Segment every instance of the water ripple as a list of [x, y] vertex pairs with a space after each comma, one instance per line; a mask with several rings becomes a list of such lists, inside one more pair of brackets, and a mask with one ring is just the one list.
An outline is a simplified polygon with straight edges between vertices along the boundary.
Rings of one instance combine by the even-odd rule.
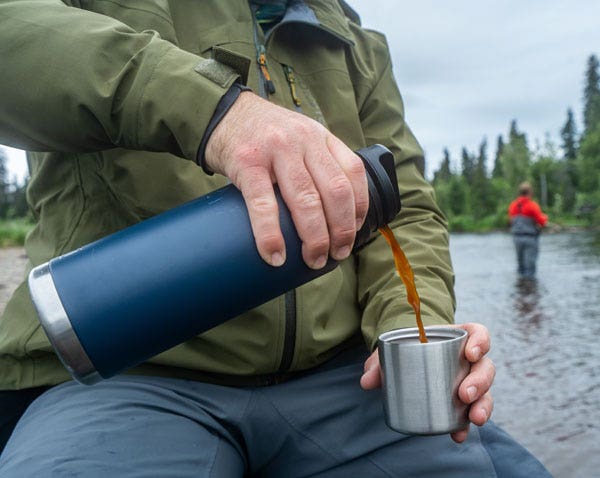
[[600, 255], [597, 238], [587, 232], [542, 236], [537, 281], [522, 281], [515, 276], [516, 262], [511, 238], [508, 234], [470, 235], [451, 235], [451, 251], [456, 274], [457, 322], [477, 321], [487, 326], [492, 337], [493, 348], [490, 354], [497, 367], [497, 376], [493, 389], [495, 400], [494, 419], [537, 456], [557, 478], [600, 477], [600, 456], [597, 445], [600, 441], [600, 347], [597, 342], [600, 335]]

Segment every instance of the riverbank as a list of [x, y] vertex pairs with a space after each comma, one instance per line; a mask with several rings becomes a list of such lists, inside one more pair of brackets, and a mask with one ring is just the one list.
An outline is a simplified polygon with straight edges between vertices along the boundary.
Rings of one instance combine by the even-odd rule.
[[17, 219], [7, 220], [0, 220], [0, 248], [22, 246], [28, 233], [33, 229], [34, 225], [30, 220], [22, 218]]
[[[509, 232], [510, 227], [508, 221], [504, 216], [500, 220], [496, 217], [489, 217], [478, 220], [465, 216], [456, 216], [448, 219], [448, 226], [451, 233], [486, 233]], [[547, 233], [575, 232], [584, 231], [600, 231], [600, 225], [596, 224], [591, 224], [587, 221], [577, 218], [568, 217], [564, 218], [553, 218], [543, 230]]]
[[24, 248], [20, 247], [6, 247], [0, 249], [0, 316], [4, 310], [6, 304], [13, 292], [23, 279], [27, 258]]

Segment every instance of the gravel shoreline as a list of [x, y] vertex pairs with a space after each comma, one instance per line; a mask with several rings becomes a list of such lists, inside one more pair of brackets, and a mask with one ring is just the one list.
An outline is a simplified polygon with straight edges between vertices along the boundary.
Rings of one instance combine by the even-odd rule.
[[19, 284], [23, 281], [25, 268], [27, 262], [27, 258], [24, 247], [9, 247], [7, 248], [0, 248], [0, 315], [2, 314], [7, 303], [13, 292]]

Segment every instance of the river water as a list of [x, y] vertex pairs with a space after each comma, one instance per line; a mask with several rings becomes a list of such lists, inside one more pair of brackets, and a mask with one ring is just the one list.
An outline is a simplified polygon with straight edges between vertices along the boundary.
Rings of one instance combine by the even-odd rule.
[[[456, 274], [457, 322], [477, 321], [486, 325], [491, 333], [493, 345], [490, 355], [497, 367], [497, 375], [493, 390], [495, 400], [494, 419], [543, 462], [556, 478], [600, 478], [600, 320], [600, 236], [581, 232], [542, 235], [537, 282], [519, 283], [516, 274], [516, 262], [511, 237], [507, 234], [452, 234], [451, 251]], [[7, 298], [22, 277], [25, 261], [23, 249], [0, 249], [0, 313]]]
[[481, 235], [469, 234], [452, 234], [451, 250], [456, 276], [457, 322], [475, 321], [485, 324], [490, 330], [493, 346], [490, 356], [496, 365], [497, 374], [493, 390], [495, 399], [494, 420], [537, 456], [556, 478], [585, 478], [600, 477], [600, 335], [600, 235], [579, 232], [551, 234], [541, 236], [537, 279], [533, 282], [518, 281], [516, 270], [516, 259], [510, 234], [497, 233]]

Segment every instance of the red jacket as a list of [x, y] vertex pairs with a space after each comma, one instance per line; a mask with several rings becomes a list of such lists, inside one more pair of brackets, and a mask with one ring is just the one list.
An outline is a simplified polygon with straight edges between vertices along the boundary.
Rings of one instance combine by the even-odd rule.
[[545, 226], [547, 222], [547, 215], [543, 214], [539, 205], [529, 197], [525, 196], [520, 196], [511, 203], [508, 210], [510, 218], [520, 215], [532, 218], [539, 226]]

